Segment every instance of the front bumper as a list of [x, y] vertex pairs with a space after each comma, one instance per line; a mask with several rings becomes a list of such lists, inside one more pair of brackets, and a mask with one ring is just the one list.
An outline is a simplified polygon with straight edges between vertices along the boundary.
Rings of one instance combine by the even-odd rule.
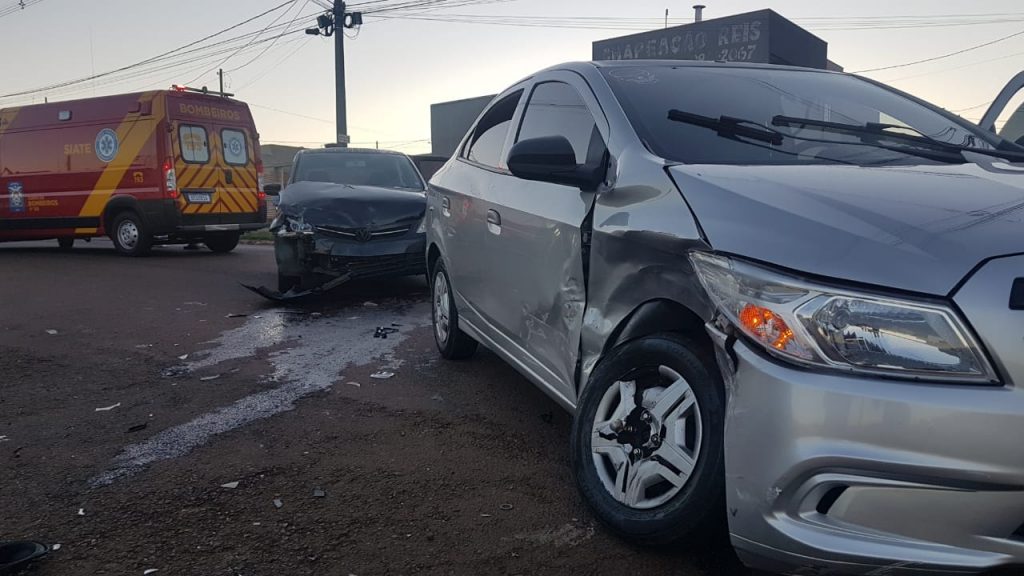
[[282, 237], [275, 234], [275, 250], [279, 273], [284, 276], [303, 277], [310, 275], [318, 275], [334, 277], [350, 274], [353, 279], [424, 274], [426, 270], [425, 249], [425, 234], [410, 233], [400, 238], [365, 242], [333, 238], [320, 234], [300, 234], [294, 237]]
[[710, 327], [728, 391], [725, 448], [729, 523], [733, 543], [743, 561], [760, 568], [798, 574], [975, 574], [999, 567], [1024, 565], [1024, 390], [1010, 386], [988, 387], [922, 384], [812, 372], [784, 366], [761, 355], [741, 341], [732, 342]]

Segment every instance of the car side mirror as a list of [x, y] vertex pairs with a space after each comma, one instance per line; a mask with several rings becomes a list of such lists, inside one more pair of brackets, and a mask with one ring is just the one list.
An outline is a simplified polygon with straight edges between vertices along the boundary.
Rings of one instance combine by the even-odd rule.
[[575, 152], [569, 140], [562, 136], [549, 136], [520, 141], [512, 147], [508, 160], [508, 166], [513, 175], [524, 180], [539, 181], [575, 187], [585, 191], [595, 191], [603, 179], [602, 166], [577, 165]]
[[283, 187], [279, 184], [270, 183], [264, 185], [264, 191], [266, 195], [271, 196], [279, 196]]

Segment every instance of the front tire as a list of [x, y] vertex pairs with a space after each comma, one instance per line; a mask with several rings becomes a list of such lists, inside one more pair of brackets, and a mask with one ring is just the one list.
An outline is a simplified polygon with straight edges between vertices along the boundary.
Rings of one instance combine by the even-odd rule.
[[68, 251], [72, 249], [74, 244], [75, 238], [73, 237], [59, 237], [58, 240], [58, 245], [60, 250], [64, 251]]
[[432, 317], [435, 341], [443, 358], [450, 360], [458, 360], [467, 358], [473, 355], [478, 347], [478, 343], [459, 328], [459, 316], [456, 308], [449, 278], [444, 264], [439, 259], [433, 271], [431, 298], [432, 306]]
[[208, 236], [204, 240], [205, 245], [212, 251], [216, 253], [228, 253], [235, 249], [239, 243], [240, 237], [240, 233], [226, 233]]
[[579, 491], [601, 522], [623, 537], [643, 545], [661, 546], [678, 543], [687, 536], [724, 523], [724, 391], [708, 348], [673, 333], [642, 338], [615, 349], [597, 368], [583, 392], [576, 414], [571, 439], [571, 463]]
[[152, 245], [152, 239], [147, 228], [140, 217], [134, 211], [125, 211], [116, 215], [112, 222], [110, 236], [118, 252], [123, 255], [133, 257], [147, 255]]

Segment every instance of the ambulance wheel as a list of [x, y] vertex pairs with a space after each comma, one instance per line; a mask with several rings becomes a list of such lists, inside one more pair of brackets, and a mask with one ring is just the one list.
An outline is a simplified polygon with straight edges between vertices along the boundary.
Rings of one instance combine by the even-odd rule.
[[225, 233], [208, 236], [203, 241], [209, 249], [216, 253], [225, 253], [230, 252], [236, 248], [240, 239], [240, 233]]
[[147, 254], [151, 248], [152, 240], [141, 218], [133, 211], [124, 211], [114, 217], [110, 231], [110, 235], [115, 247], [120, 254], [133, 257]]
[[58, 240], [59, 249], [64, 250], [68, 250], [72, 249], [75, 240], [74, 237], [60, 237]]

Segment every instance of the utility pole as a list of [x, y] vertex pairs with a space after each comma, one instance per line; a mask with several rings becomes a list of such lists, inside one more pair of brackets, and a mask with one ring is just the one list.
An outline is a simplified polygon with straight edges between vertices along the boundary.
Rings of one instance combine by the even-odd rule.
[[[336, 121], [336, 144], [343, 147], [347, 146], [350, 141], [347, 131], [347, 111], [344, 42], [344, 29], [357, 27], [362, 25], [362, 12], [346, 12], [346, 6], [344, 0], [333, 0], [329, 11], [317, 17], [317, 27], [306, 29], [306, 33], [312, 35], [335, 36]], [[321, 3], [325, 8], [329, 7]]]
[[345, 69], [344, 36], [343, 30], [337, 30], [337, 24], [345, 25], [345, 3], [341, 0], [334, 0], [333, 11], [335, 26], [335, 53], [336, 75], [336, 130], [337, 134], [336, 143], [347, 146], [349, 139], [347, 133], [347, 110]]
[[223, 97], [225, 93], [224, 86], [224, 72], [222, 68], [218, 70], [220, 94]]

